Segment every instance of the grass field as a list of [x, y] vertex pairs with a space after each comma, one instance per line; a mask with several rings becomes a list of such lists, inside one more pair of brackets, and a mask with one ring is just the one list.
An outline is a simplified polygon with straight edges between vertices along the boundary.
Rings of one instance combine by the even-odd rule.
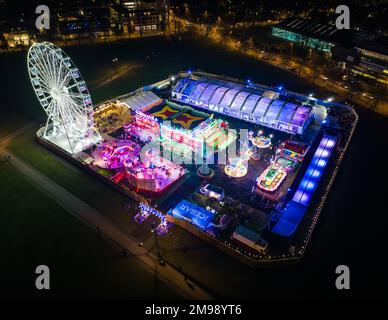
[[[180, 298], [170, 287], [159, 281], [132, 257], [122, 257], [119, 249], [100, 237], [93, 231], [80, 222], [33, 186], [7, 163], [1, 162], [0, 167], [0, 179], [2, 186], [0, 197], [0, 263], [1, 267], [0, 280], [0, 297], [5, 298], [24, 298], [28, 297], [41, 298], [59, 298], [63, 297], [82, 298], [128, 298], [139, 299], [152, 297], [157, 298]], [[35, 267], [41, 264], [46, 264], [50, 269], [52, 291], [39, 291], [35, 289]]]

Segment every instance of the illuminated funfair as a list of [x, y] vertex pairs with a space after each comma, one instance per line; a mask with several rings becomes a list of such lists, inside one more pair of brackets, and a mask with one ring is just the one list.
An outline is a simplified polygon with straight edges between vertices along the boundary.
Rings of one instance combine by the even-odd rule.
[[159, 193], [165, 190], [186, 173], [185, 171], [181, 166], [170, 161], [160, 156], [159, 150], [153, 149], [145, 150], [143, 157], [130, 157], [124, 160], [124, 171], [130, 185], [137, 191], [149, 193]]
[[243, 177], [247, 174], [248, 170], [248, 162], [252, 155], [252, 151], [251, 148], [249, 148], [247, 143], [244, 143], [240, 145], [240, 155], [231, 159], [229, 162], [229, 164], [225, 166], [224, 170], [225, 174], [233, 178], [239, 178]]
[[298, 163], [302, 162], [309, 149], [309, 145], [295, 141], [291, 140], [286, 140], [280, 144], [276, 152], [275, 159], [271, 163], [262, 173], [257, 180], [257, 185], [261, 190], [272, 192], [277, 190], [286, 177], [289, 172], [295, 169]]
[[45, 139], [72, 154], [79, 152], [91, 146], [101, 140], [100, 136], [94, 129], [93, 107], [91, 98], [85, 82], [82, 77], [78, 69], [70, 58], [66, 53], [52, 43], [46, 42], [34, 44], [29, 48], [27, 62], [29, 75], [34, 90], [39, 101], [47, 115], [47, 120], [43, 135]]
[[253, 151], [252, 158], [255, 160], [260, 160], [261, 156], [260, 154], [260, 150], [265, 149], [270, 147], [272, 143], [271, 144], [272, 135], [268, 136], [268, 137], [263, 135], [263, 131], [259, 129], [257, 136], [254, 137], [252, 131], [249, 132], [249, 139], [252, 143], [253, 147]]
[[109, 169], [118, 169], [123, 167], [123, 162], [128, 158], [138, 157], [140, 153], [140, 146], [137, 144], [129, 140], [118, 140], [114, 139], [110, 141], [105, 141], [99, 144], [96, 149], [92, 153], [94, 160], [94, 164], [102, 168]]
[[241, 156], [243, 157], [237, 157], [230, 160], [229, 164], [225, 166], [224, 171], [228, 176], [235, 178], [239, 178], [243, 177], [247, 174], [248, 170], [248, 160], [250, 159], [245, 156]]
[[265, 191], [273, 192], [277, 190], [288, 174], [280, 164], [273, 163], [266, 168], [258, 178], [257, 180], [257, 184], [259, 188]]
[[283, 142], [279, 145], [279, 147], [276, 153], [277, 157], [281, 157], [289, 160], [295, 162], [302, 162], [304, 159], [310, 147], [309, 145], [299, 142], [292, 140], [287, 140]]
[[166, 234], [171, 226], [172, 226], [172, 224], [168, 222], [165, 215], [156, 209], [145, 203], [140, 203], [139, 206], [139, 211], [134, 217], [135, 221], [139, 223], [143, 223], [150, 215], [152, 215], [160, 219], [160, 223], [156, 228], [156, 232], [158, 236], [162, 236]]
[[156, 118], [150, 115], [148, 115], [138, 110], [137, 110], [133, 118], [132, 122], [126, 125], [124, 125], [124, 129], [127, 134], [140, 140], [141, 141], [146, 142], [153, 141], [159, 138], [160, 134], [160, 129], [159, 124]]
[[231, 143], [235, 140], [235, 136], [231, 133], [227, 132], [228, 126], [226, 122], [219, 119], [214, 119], [210, 117], [191, 130], [189, 130], [182, 128], [177, 128], [167, 124], [161, 124], [161, 135], [163, 144], [163, 148], [171, 151], [176, 154], [180, 155], [185, 158], [191, 159], [194, 152], [197, 159], [201, 159], [206, 155], [208, 156], [216, 150], [223, 150]]

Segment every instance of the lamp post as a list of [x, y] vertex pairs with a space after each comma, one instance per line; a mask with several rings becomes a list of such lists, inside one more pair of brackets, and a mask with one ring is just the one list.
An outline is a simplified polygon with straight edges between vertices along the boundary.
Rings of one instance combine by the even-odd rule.
[[158, 239], [156, 230], [156, 226], [154, 222], [152, 224], [152, 231], [154, 234], [155, 243], [157, 250], [157, 258], [158, 262], [161, 266], [165, 266], [165, 262], [160, 252], [159, 242]]

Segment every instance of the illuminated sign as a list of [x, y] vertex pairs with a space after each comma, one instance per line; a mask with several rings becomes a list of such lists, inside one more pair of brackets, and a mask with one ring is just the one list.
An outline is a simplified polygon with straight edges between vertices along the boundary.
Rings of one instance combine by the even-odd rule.
[[213, 213], [208, 211], [205, 209], [186, 200], [182, 200], [172, 211], [173, 216], [179, 219], [187, 221], [197, 226], [202, 229], [205, 229], [213, 218]]

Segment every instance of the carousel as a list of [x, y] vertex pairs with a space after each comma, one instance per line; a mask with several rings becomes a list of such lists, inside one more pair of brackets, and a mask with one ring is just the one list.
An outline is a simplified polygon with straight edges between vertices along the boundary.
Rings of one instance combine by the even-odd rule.
[[230, 160], [228, 165], [225, 166], [224, 171], [227, 176], [234, 178], [241, 178], [245, 176], [248, 172], [248, 166], [249, 166], [248, 162], [252, 155], [252, 151], [251, 148], [249, 148], [247, 144], [242, 144], [241, 147], [240, 155]]
[[268, 136], [265, 136], [261, 130], [260, 130], [256, 136], [254, 136], [252, 130], [249, 134], [249, 140], [251, 141], [253, 148], [252, 147], [253, 150], [252, 159], [256, 160], [260, 160], [261, 158], [260, 150], [269, 148], [271, 145], [272, 134]]
[[227, 176], [234, 178], [239, 178], [243, 177], [247, 174], [248, 170], [248, 161], [250, 157], [248, 157], [245, 155], [246, 156], [242, 156], [231, 159], [228, 165], [225, 166], [224, 171]]

